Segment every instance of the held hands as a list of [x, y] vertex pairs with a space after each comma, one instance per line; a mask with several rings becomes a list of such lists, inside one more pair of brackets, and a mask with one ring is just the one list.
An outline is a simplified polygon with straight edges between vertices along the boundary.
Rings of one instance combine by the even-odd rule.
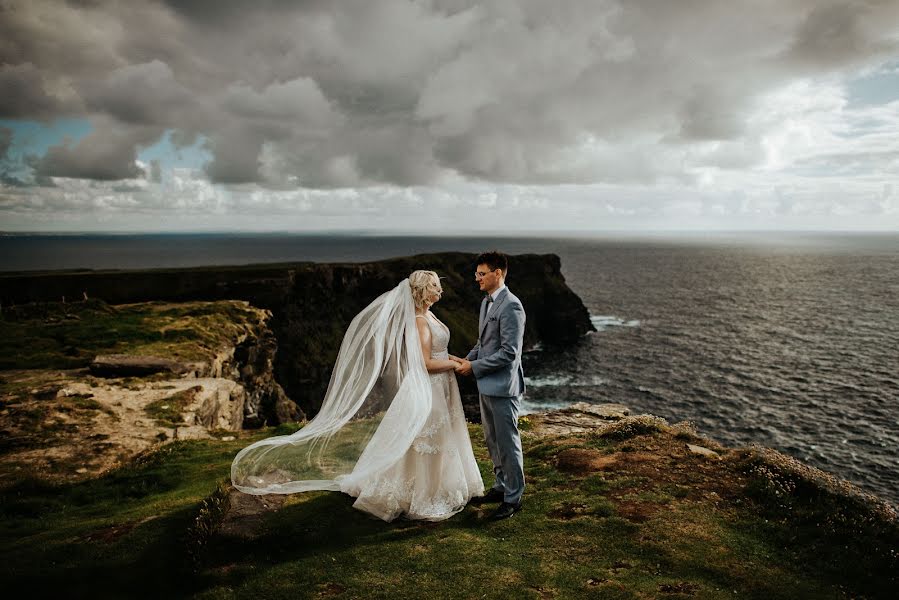
[[469, 360], [461, 359], [455, 369], [455, 372], [460, 375], [469, 375], [472, 373], [471, 364]]

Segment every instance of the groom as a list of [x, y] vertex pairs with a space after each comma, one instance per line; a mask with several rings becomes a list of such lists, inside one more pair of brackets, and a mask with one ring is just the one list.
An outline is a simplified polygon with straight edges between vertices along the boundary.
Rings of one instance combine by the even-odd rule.
[[475, 277], [482, 291], [487, 294], [481, 304], [479, 318], [479, 337], [477, 343], [455, 371], [463, 375], [474, 374], [480, 394], [480, 406], [487, 447], [494, 466], [495, 484], [484, 496], [475, 499], [476, 503], [501, 502], [500, 506], [490, 517], [495, 520], [507, 518], [522, 509], [521, 499], [524, 488], [523, 456], [518, 424], [520, 397], [525, 388], [521, 359], [526, 316], [521, 302], [504, 284], [508, 270], [508, 256], [498, 252], [488, 252], [478, 256]]

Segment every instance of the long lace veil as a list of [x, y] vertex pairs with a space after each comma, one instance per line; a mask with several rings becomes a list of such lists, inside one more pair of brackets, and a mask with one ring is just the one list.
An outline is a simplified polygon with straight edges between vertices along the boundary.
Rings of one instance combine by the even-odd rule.
[[231, 477], [234, 488], [249, 494], [291, 493], [315, 490], [351, 490], [355, 481], [365, 480], [391, 466], [401, 458], [424, 425], [431, 408], [431, 389], [414, 321], [415, 315], [409, 280], [405, 279], [392, 290], [381, 295], [355, 317], [345, 333], [320, 412], [302, 428], [293, 434], [267, 438], [242, 449], [232, 462]]

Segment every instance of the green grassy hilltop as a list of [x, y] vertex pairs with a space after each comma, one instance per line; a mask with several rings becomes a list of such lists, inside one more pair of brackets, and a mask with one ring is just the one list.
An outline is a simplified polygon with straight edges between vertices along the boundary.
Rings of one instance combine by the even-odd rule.
[[[2, 536], [0, 567], [8, 585], [42, 594], [62, 591], [73, 597], [307, 598], [574, 598], [889, 598], [895, 586], [899, 533], [892, 509], [782, 455], [761, 449], [728, 450], [695, 436], [688, 428], [641, 415], [596, 431], [559, 437], [525, 436], [526, 493], [524, 511], [501, 523], [485, 520], [492, 507], [469, 507], [444, 523], [401, 522], [385, 523], [353, 509], [350, 496], [329, 492], [255, 498], [270, 505], [254, 514], [233, 515], [235, 501], [247, 496], [226, 489], [229, 466], [236, 451], [258, 438], [295, 430], [291, 425], [241, 435], [233, 441], [201, 440], [170, 443], [96, 479], [54, 487], [25, 476], [4, 491], [0, 505]], [[472, 424], [471, 435], [485, 479], [491, 473], [480, 427]], [[703, 443], [720, 453], [721, 459], [688, 452], [686, 443]]]

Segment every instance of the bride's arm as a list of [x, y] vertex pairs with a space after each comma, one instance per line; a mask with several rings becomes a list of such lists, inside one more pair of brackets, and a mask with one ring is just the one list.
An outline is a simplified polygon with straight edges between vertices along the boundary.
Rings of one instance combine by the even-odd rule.
[[442, 359], [431, 359], [431, 353], [432, 345], [430, 328], [423, 319], [415, 319], [420, 341], [421, 348], [426, 368], [429, 373], [437, 373], [452, 370], [459, 364], [452, 360]]

